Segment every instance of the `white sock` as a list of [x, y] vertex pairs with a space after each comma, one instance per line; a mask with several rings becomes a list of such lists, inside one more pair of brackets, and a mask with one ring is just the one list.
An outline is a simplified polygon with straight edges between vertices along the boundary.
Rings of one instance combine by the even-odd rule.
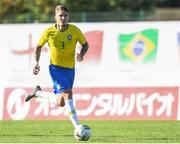
[[42, 98], [46, 98], [49, 102], [54, 104], [57, 105], [57, 98], [58, 96], [53, 93], [41, 91], [37, 91], [36, 94], [37, 97]]
[[65, 105], [66, 111], [68, 114], [69, 118], [71, 121], [74, 127], [77, 127], [75, 126], [79, 125], [79, 123], [77, 115], [75, 108], [73, 104], [73, 99], [68, 99], [70, 100], [65, 100]]

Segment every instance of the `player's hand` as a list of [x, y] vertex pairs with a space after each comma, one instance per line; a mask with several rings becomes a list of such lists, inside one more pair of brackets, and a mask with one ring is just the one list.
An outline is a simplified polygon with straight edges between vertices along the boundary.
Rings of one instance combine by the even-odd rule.
[[76, 57], [76, 61], [81, 62], [83, 60], [83, 56], [81, 54], [77, 53]]
[[33, 74], [36, 75], [38, 74], [40, 70], [40, 66], [37, 64], [36, 64], [33, 69]]

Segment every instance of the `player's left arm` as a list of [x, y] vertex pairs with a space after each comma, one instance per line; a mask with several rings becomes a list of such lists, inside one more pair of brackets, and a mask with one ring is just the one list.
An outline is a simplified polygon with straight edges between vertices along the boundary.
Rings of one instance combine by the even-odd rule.
[[88, 50], [89, 46], [88, 42], [86, 41], [82, 46], [81, 51], [80, 49], [80, 53], [77, 53], [76, 58], [77, 61], [80, 62], [82, 61], [84, 56]]

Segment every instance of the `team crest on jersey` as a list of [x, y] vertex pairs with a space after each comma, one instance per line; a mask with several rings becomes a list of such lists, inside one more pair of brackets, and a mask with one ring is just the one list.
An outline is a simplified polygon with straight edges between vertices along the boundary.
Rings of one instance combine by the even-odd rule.
[[72, 40], [72, 35], [69, 34], [67, 38], [69, 39], [67, 40]]

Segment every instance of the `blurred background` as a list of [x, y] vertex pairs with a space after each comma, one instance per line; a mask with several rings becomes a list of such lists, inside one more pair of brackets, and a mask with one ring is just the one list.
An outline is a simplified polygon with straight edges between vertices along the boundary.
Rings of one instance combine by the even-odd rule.
[[41, 68], [40, 74], [37, 76], [32, 75], [32, 68], [34, 64], [34, 53], [35, 47], [43, 30], [54, 23], [54, 10], [55, 6], [62, 3], [69, 9], [70, 21], [79, 27], [84, 34], [90, 46], [89, 50], [83, 62], [76, 64], [76, 77], [73, 91], [79, 119], [147, 119], [180, 120], [180, 20], [180, 0], [0, 0], [0, 98], [0, 120], [9, 119], [15, 120], [34, 119], [67, 119], [64, 109], [56, 107], [48, 102], [35, 100], [30, 103], [24, 103], [25, 96], [32, 90], [34, 85], [39, 85], [46, 90], [52, 92], [52, 83], [48, 73], [49, 57], [49, 48], [47, 43], [43, 48], [40, 62]]
[[70, 0], [32, 0], [0, 0], [0, 23], [48, 23], [54, 21], [54, 8], [58, 3], [62, 3], [66, 5], [70, 10], [70, 16], [72, 22], [96, 22], [117, 21], [145, 21], [176, 20], [180, 20], [180, 0], [90, 0], [74, 0], [76, 1]]

